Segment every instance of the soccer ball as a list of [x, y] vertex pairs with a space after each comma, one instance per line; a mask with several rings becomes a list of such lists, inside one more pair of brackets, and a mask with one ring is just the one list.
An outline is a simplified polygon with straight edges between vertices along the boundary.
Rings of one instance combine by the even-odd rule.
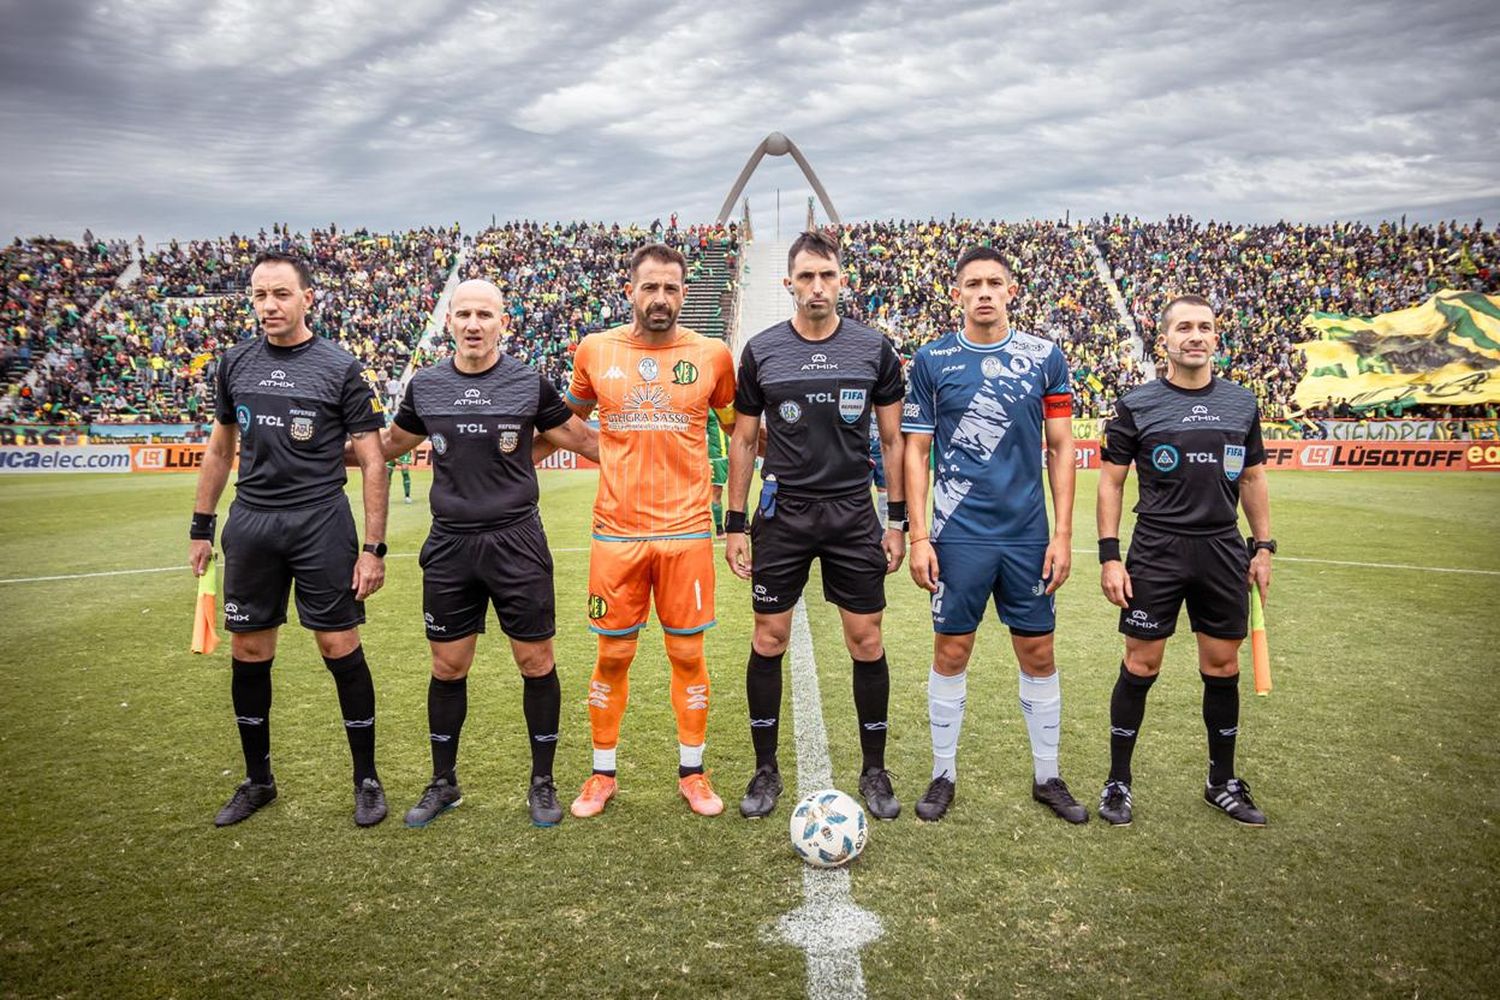
[[812, 793], [801, 800], [792, 811], [790, 823], [790, 838], [793, 847], [801, 859], [813, 867], [830, 868], [846, 864], [861, 853], [868, 839], [868, 823], [863, 809], [852, 797], [836, 789], [825, 789]]

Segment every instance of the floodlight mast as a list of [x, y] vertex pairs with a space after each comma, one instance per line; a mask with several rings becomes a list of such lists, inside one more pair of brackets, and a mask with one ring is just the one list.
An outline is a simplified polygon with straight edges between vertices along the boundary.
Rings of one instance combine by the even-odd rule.
[[754, 172], [764, 157], [790, 155], [797, 164], [822, 205], [832, 225], [841, 226], [841, 220], [826, 191], [804, 155], [792, 140], [779, 131], [772, 131], [754, 150], [737, 178], [718, 215], [717, 224], [724, 225], [734, 210], [735, 202], [743, 192]]

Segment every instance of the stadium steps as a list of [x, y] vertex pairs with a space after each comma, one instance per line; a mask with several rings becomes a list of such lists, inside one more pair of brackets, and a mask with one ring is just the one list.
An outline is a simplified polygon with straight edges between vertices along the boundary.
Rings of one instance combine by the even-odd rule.
[[461, 283], [469, 250], [460, 241], [455, 244], [455, 254], [452, 268], [421, 335], [400, 378], [403, 393], [416, 369], [418, 356], [422, 349], [431, 347], [434, 342], [443, 335], [448, 307], [457, 285]]
[[754, 240], [742, 245], [742, 264], [740, 270], [740, 300], [737, 333], [731, 345], [736, 361], [745, 342], [759, 332], [788, 318], [792, 312], [790, 300], [782, 282], [786, 269], [786, 256], [790, 248], [790, 242], [774, 240]]
[[1092, 237], [1087, 237], [1086, 242], [1094, 261], [1096, 273], [1107, 292], [1120, 322], [1129, 331], [1132, 349], [1146, 380], [1153, 380], [1156, 376], [1155, 366], [1147, 362], [1145, 344], [1123, 295], [1112, 273], [1106, 257]]
[[723, 241], [713, 241], [701, 253], [693, 258], [691, 266], [694, 270], [689, 285], [681, 316], [682, 324], [706, 336], [722, 339], [728, 337], [731, 317], [726, 315], [732, 296], [730, 283], [734, 276], [727, 260], [727, 247]]

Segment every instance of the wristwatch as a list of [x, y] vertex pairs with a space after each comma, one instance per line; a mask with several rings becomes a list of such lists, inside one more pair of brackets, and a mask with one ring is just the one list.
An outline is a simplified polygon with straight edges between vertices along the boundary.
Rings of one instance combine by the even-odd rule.
[[384, 559], [388, 551], [388, 546], [384, 541], [376, 543], [367, 543], [362, 546], [362, 551], [373, 554], [378, 558]]
[[888, 521], [887, 526], [887, 530], [896, 530], [905, 533], [909, 527], [909, 520], [893, 520]]
[[1267, 551], [1274, 555], [1277, 551], [1277, 543], [1274, 539], [1262, 540], [1256, 540], [1252, 538], [1249, 540], [1250, 544], [1250, 549], [1252, 557], [1261, 550]]

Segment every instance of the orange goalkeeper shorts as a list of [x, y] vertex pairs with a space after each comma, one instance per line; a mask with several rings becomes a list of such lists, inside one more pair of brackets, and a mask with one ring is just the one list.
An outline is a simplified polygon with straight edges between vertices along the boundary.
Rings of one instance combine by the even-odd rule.
[[712, 539], [706, 535], [699, 537], [617, 541], [593, 537], [590, 552], [588, 615], [591, 631], [606, 636], [633, 636], [646, 622], [650, 605], [653, 599], [658, 620], [666, 633], [681, 635], [699, 634], [715, 624], [714, 609], [715, 564]]

